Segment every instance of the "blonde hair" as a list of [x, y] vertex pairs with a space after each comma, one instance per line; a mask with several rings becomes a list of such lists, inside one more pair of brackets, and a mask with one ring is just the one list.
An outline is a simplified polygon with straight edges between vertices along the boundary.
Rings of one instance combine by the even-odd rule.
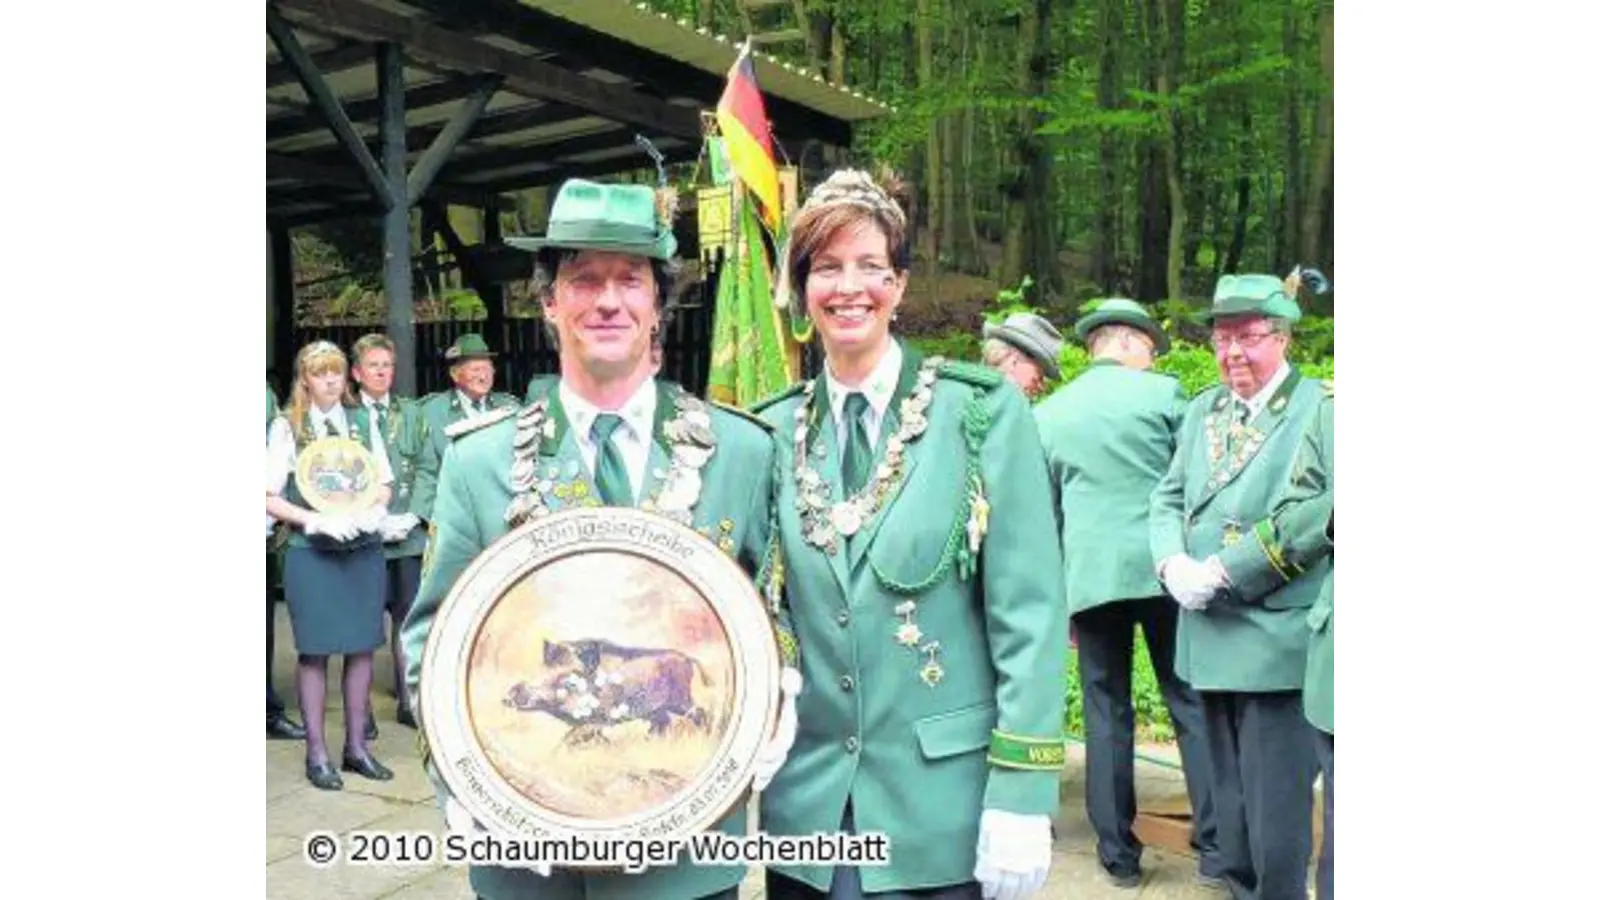
[[1151, 355], [1155, 356], [1155, 343], [1148, 334], [1137, 328], [1121, 323], [1111, 323], [1094, 328], [1088, 335], [1088, 349], [1091, 355], [1097, 355], [1107, 346], [1125, 338], [1130, 342], [1141, 341], [1146, 344]]
[[[284, 415], [297, 437], [304, 439], [314, 439], [309, 433], [309, 411], [312, 405], [305, 379], [337, 370], [343, 375], [348, 375], [349, 363], [343, 351], [336, 345], [327, 341], [315, 341], [303, 347], [297, 354], [294, 367], [295, 373]], [[350, 384], [346, 379], [341, 390], [340, 402], [346, 406], [354, 405]]]

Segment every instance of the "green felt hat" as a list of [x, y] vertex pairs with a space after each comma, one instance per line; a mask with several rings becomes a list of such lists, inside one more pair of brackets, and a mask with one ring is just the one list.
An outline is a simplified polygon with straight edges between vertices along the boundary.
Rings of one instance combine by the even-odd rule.
[[544, 237], [512, 237], [505, 240], [508, 246], [528, 251], [550, 248], [604, 251], [639, 255], [658, 260], [669, 260], [678, 248], [670, 222], [660, 222], [657, 214], [656, 192], [646, 185], [607, 184], [572, 178], [563, 184], [552, 207], [549, 226]]
[[1231, 316], [1256, 315], [1284, 320], [1292, 324], [1301, 320], [1301, 310], [1287, 289], [1284, 281], [1275, 276], [1263, 274], [1226, 275], [1219, 279], [1214, 294], [1212, 307], [1200, 314], [1201, 321], [1209, 323], [1220, 317]]
[[1089, 334], [1095, 329], [1108, 324], [1120, 324], [1138, 329], [1150, 337], [1155, 346], [1157, 355], [1166, 353], [1170, 346], [1169, 339], [1160, 326], [1138, 302], [1123, 298], [1110, 298], [1102, 301], [1088, 314], [1079, 319], [1075, 326], [1075, 332], [1080, 340], [1087, 342]]
[[460, 335], [455, 341], [445, 352], [443, 356], [445, 361], [452, 364], [458, 362], [475, 359], [491, 359], [496, 356], [490, 349], [482, 336], [474, 333]]

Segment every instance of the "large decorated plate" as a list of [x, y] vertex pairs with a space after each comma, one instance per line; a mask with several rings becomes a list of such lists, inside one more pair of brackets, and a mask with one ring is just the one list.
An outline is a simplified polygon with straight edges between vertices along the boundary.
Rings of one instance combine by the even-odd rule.
[[296, 458], [296, 486], [311, 507], [323, 513], [357, 513], [372, 507], [376, 502], [381, 487], [379, 470], [375, 457], [359, 442], [350, 438], [327, 437], [308, 444]]
[[655, 514], [629, 508], [597, 507], [563, 511], [524, 524], [490, 546], [458, 577], [434, 621], [422, 658], [420, 713], [434, 768], [477, 822], [496, 835], [532, 839], [681, 838], [707, 829], [743, 800], [751, 779], [751, 763], [777, 722], [780, 657], [771, 619], [753, 583], [729, 556], [695, 531]]

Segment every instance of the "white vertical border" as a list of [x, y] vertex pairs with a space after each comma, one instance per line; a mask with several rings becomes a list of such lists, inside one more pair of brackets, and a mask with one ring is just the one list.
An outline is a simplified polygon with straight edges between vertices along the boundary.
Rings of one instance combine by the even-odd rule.
[[1600, 400], [1595, 384], [1597, 237], [1593, 6], [1535, 1], [1509, 6], [1342, 2], [1338, 18], [1337, 199], [1340, 472], [1337, 823], [1341, 892], [1348, 897], [1576, 896], [1590, 891], [1586, 840], [1600, 750], [1584, 736], [1592, 725], [1600, 578], [1596, 578]]
[[167, 3], [34, 4], [15, 9], [0, 40], [7, 124], [4, 150], [5, 339], [13, 412], [5, 426], [6, 509], [5, 724], [8, 754], [9, 856], [21, 865], [13, 879], [24, 891], [115, 897], [140, 884], [171, 898], [263, 896], [264, 799], [261, 394], [265, 362], [261, 307], [265, 205], [262, 162], [264, 10], [260, 4], [187, 1]]

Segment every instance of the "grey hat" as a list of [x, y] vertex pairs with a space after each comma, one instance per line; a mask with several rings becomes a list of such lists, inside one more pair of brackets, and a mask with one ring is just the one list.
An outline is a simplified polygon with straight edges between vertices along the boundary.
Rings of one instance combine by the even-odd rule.
[[999, 324], [986, 322], [982, 329], [982, 337], [999, 339], [1015, 347], [1038, 363], [1051, 379], [1060, 377], [1059, 357], [1065, 341], [1052, 324], [1041, 316], [1031, 313], [1014, 313]]

